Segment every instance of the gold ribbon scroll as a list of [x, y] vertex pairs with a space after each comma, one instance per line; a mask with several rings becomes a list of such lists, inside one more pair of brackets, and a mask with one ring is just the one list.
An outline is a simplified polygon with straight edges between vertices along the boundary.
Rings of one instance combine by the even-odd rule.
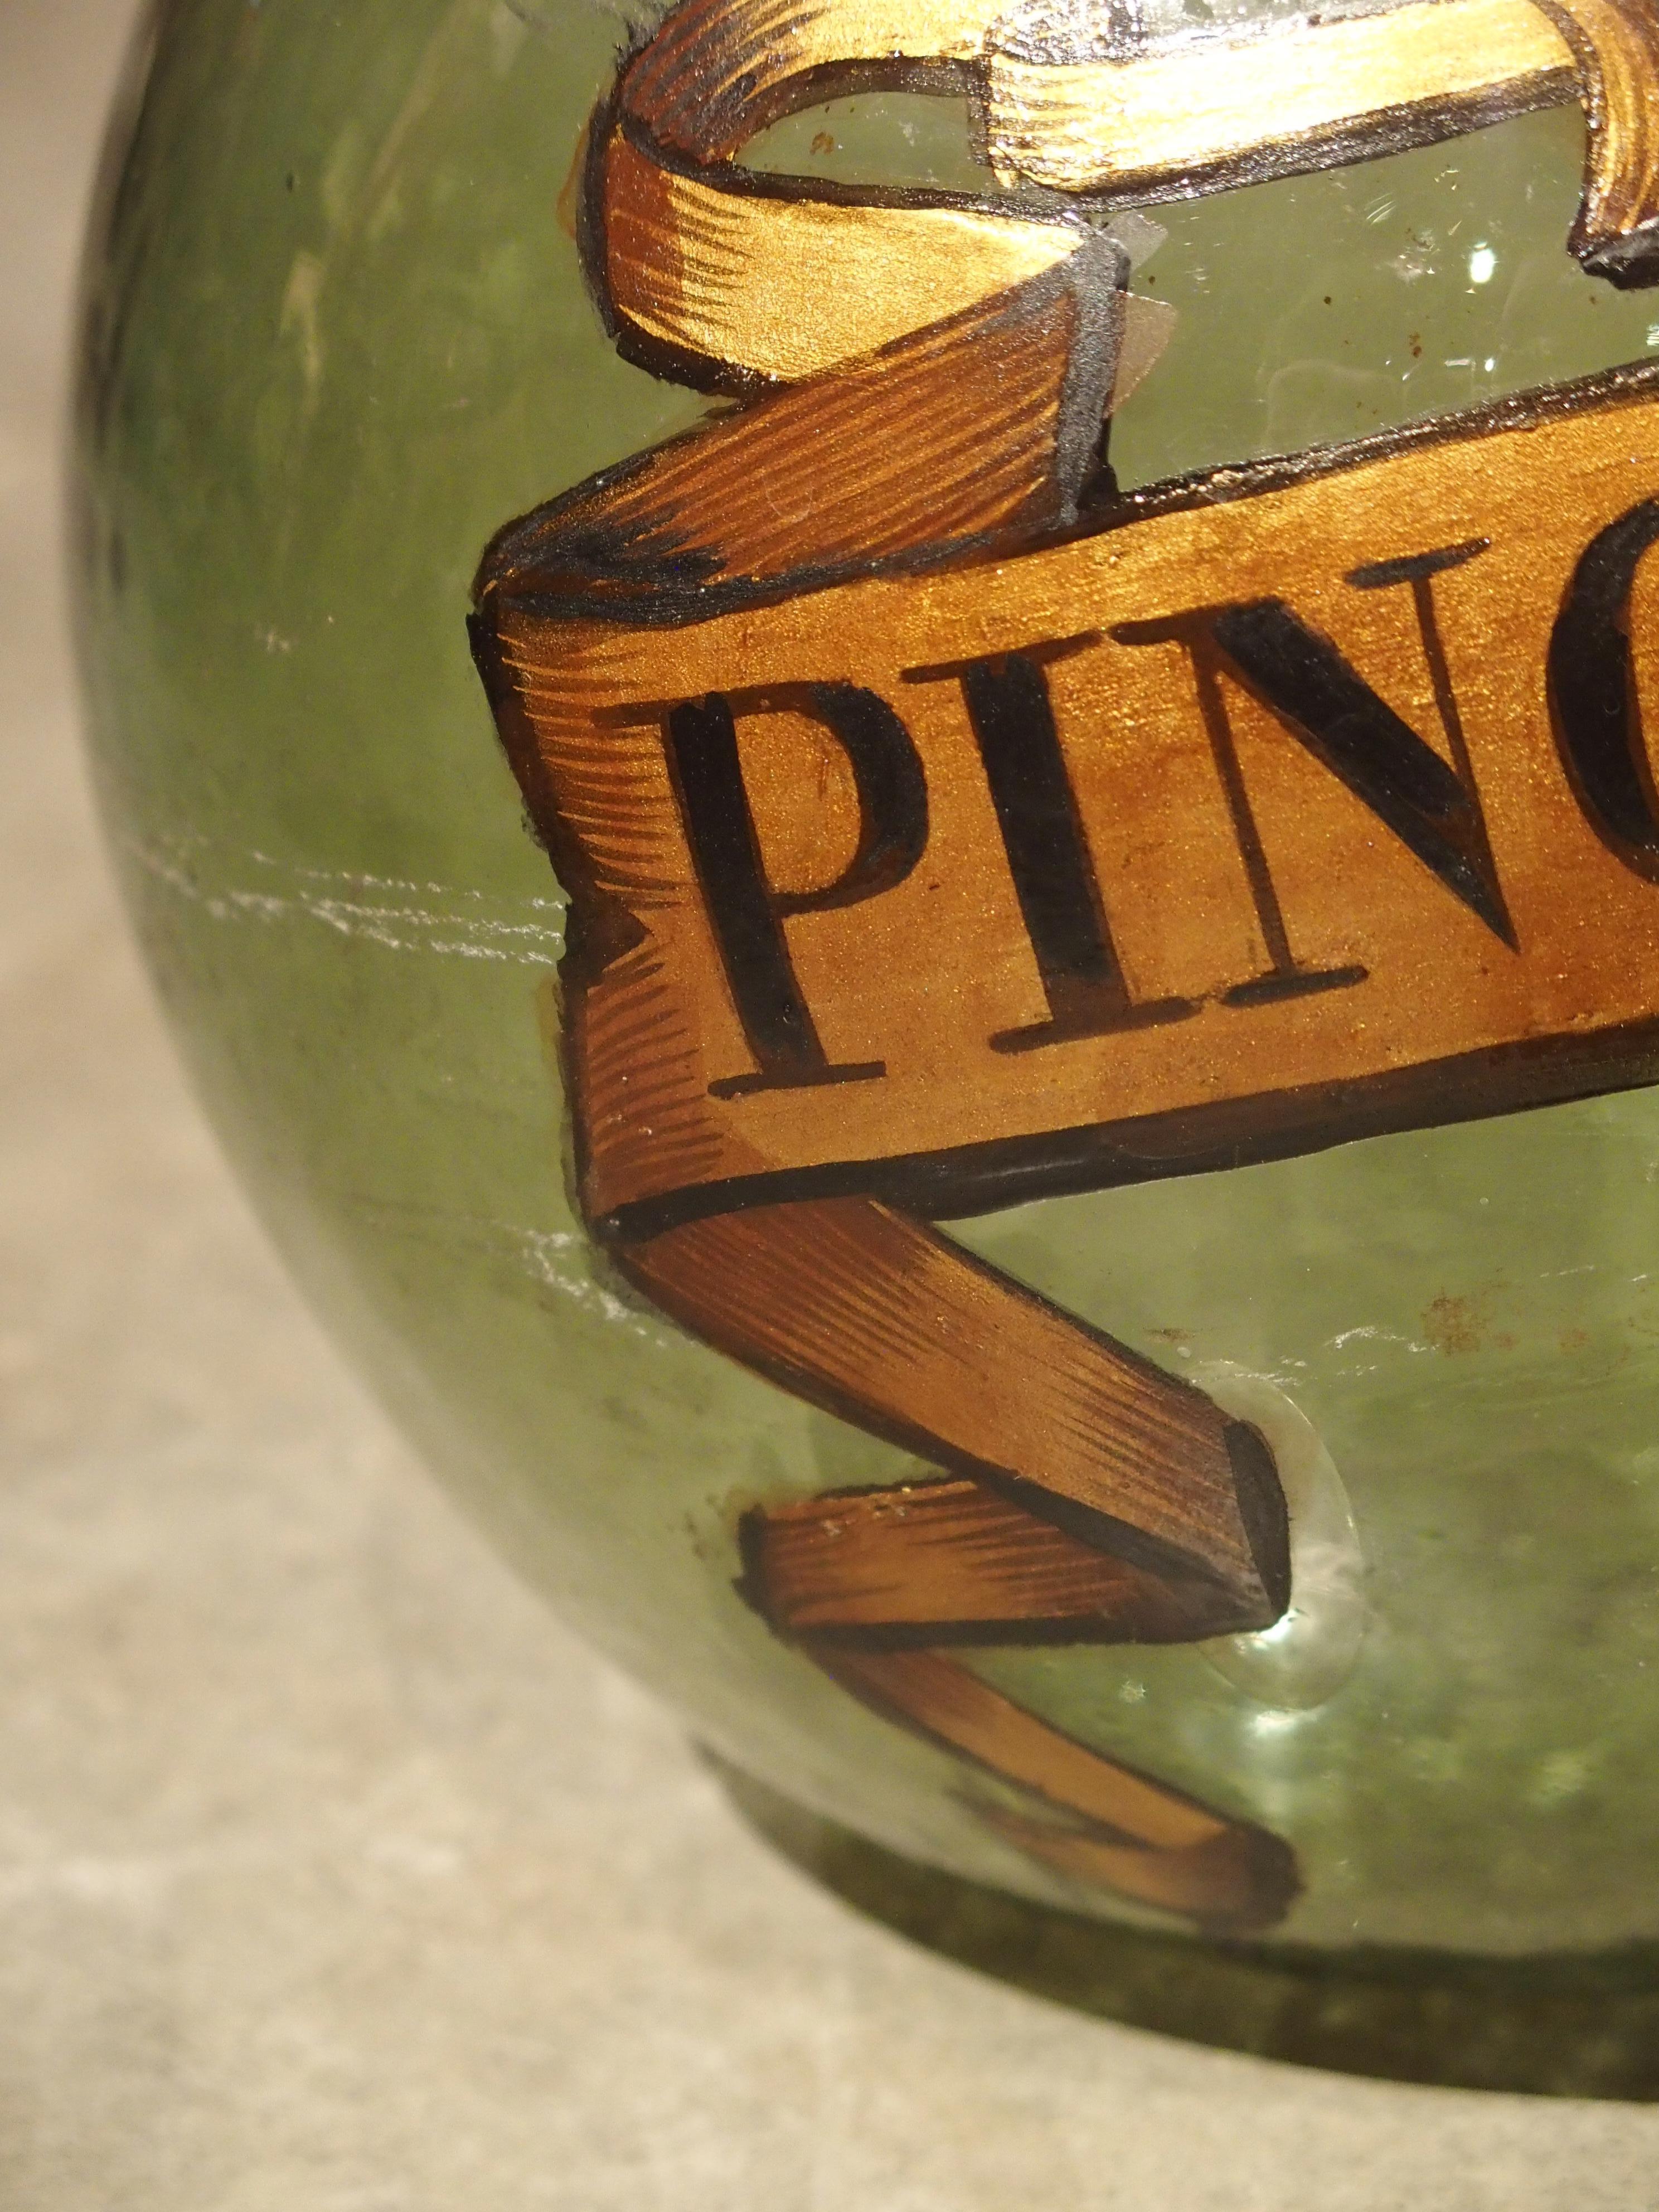
[[[1626, 729], [1642, 688], [1627, 617], [1659, 513], [1659, 398], [1639, 371], [1339, 451], [1118, 497], [1103, 459], [1103, 424], [1133, 370], [1126, 255], [1096, 210], [1383, 151], [1565, 97], [1583, 101], [1590, 150], [1574, 252], [1619, 283], [1651, 276], [1650, 16], [1593, 0], [1443, 0], [1148, 47], [1087, 6], [1014, 15], [969, 0], [690, 0], [628, 61], [589, 135], [583, 239], [598, 296], [620, 345], [666, 374], [741, 397], [738, 410], [587, 483], [504, 531], [481, 571], [473, 641], [505, 745], [570, 902], [562, 1024], [582, 1210], [628, 1278], [687, 1328], [786, 1389], [920, 1455], [940, 1478], [754, 1511], [744, 1526], [744, 1589], [774, 1628], [873, 1708], [1013, 1786], [980, 1808], [1008, 1839], [1063, 1873], [1222, 1928], [1273, 1923], [1297, 1882], [1285, 1844], [1074, 1741], [988, 1686], [957, 1654], [975, 1643], [1194, 1639], [1270, 1626], [1289, 1599], [1286, 1512], [1270, 1451], [1255, 1429], [942, 1237], [936, 1219], [1036, 1194], [1211, 1166], [1659, 1076], [1659, 823]], [[1007, 198], [839, 188], [744, 172], [742, 148], [781, 113], [867, 83], [968, 88]]]

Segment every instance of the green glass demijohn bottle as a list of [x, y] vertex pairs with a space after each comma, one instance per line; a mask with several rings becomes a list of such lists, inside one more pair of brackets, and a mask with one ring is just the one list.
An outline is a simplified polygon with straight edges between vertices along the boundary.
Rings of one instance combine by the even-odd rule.
[[164, 0], [137, 57], [88, 258], [75, 478], [82, 649], [103, 805], [137, 928], [210, 1113], [298, 1277], [441, 1473], [560, 1609], [676, 1707], [781, 1830], [821, 1822], [1081, 1944], [1091, 1922], [1279, 1970], [1642, 1975], [1659, 1929], [1651, 1859], [1659, 1802], [1659, 176], [1644, 136], [1659, 33], [1646, 0], [1420, 0], [1298, 10], [1275, 0], [697, 0], [629, 21], [574, 0]]

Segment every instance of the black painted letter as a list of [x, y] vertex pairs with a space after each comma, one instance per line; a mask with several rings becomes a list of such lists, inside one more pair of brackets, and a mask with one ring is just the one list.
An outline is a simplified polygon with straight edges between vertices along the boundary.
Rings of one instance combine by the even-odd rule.
[[[927, 842], [927, 800], [922, 767], [910, 736], [895, 711], [873, 692], [848, 683], [828, 683], [757, 692], [717, 694], [672, 708], [665, 720], [668, 750], [691, 854], [735, 1007], [758, 1072], [720, 1080], [710, 1088], [728, 1097], [768, 1088], [864, 1079], [885, 1072], [880, 1061], [835, 1066], [827, 1059], [789, 956], [781, 921], [789, 915], [842, 908], [896, 885], [913, 870]], [[735, 717], [743, 712], [795, 711], [819, 722], [840, 744], [852, 770], [861, 817], [858, 849], [836, 882], [810, 894], [775, 891], [767, 879], [741, 769]]]
[[1628, 634], [1630, 598], [1639, 562], [1659, 537], [1659, 501], [1646, 500], [1595, 536], [1578, 562], [1552, 635], [1548, 654], [1548, 692], [1556, 740], [1575, 795], [1589, 823], [1617, 857], [1636, 873], [1659, 880], [1659, 803], [1644, 739]]
[[1446, 663], [1430, 584], [1432, 577], [1485, 551], [1486, 541], [1478, 540], [1353, 571], [1346, 580], [1361, 591], [1411, 585], [1437, 706], [1456, 766], [1449, 765], [1370, 686], [1330, 641], [1277, 598], [1194, 609], [1160, 621], [1120, 625], [1112, 635], [1126, 645], [1179, 642], [1186, 647], [1272, 963], [1268, 973], [1224, 994], [1235, 1005], [1363, 981], [1363, 968], [1304, 970], [1294, 959], [1238, 762], [1217, 675], [1223, 668], [1272, 713], [1279, 724], [1355, 796], [1441, 884], [1513, 951], [1516, 943], [1494, 865]]
[[1054, 718], [1044, 661], [1097, 639], [1093, 636], [945, 666], [907, 672], [907, 681], [925, 681], [949, 676], [959, 680], [991, 794], [1012, 882], [1050, 1012], [1050, 1022], [993, 1036], [994, 1048], [1010, 1051], [1183, 1018], [1197, 1011], [1196, 1001], [1173, 997], [1139, 1005], [1132, 999], [1115, 949]]

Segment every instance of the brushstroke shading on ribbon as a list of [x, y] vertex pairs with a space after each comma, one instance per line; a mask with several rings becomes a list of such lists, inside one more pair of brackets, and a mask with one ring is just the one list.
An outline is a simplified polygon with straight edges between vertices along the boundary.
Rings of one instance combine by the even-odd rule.
[[[689, 0], [629, 58], [589, 131], [580, 232], [596, 296], [619, 348], [658, 373], [741, 400], [738, 411], [599, 476], [503, 532], [482, 569], [473, 642], [504, 744], [572, 906], [561, 985], [580, 1203], [623, 1273], [662, 1310], [762, 1376], [930, 1462], [941, 1479], [753, 1511], [744, 1524], [743, 1589], [770, 1625], [870, 1707], [975, 1765], [1041, 1809], [989, 1800], [978, 1808], [1005, 1838], [1060, 1873], [1219, 1929], [1272, 1925], [1297, 1893], [1295, 1861], [1282, 1841], [1106, 1758], [992, 1690], [956, 1652], [984, 1643], [1185, 1641], [1269, 1626], [1289, 1598], [1285, 1504], [1267, 1445], [1198, 1392], [964, 1252], [912, 1206], [856, 1188], [797, 1199], [709, 1195], [699, 1010], [659, 960], [651, 917], [687, 896], [688, 746], [736, 746], [729, 710], [686, 696], [639, 705], [635, 642], [866, 574], [901, 575], [1042, 546], [1112, 494], [1103, 430], [1132, 358], [1156, 351], [1100, 210], [1392, 149], [1561, 99], [1579, 98], [1589, 118], [1588, 190], [1573, 250], [1615, 283], [1649, 282], [1656, 180], [1644, 99], [1653, 39], [1647, 9], [1587, 0], [1413, 0], [1397, 10], [1144, 49], [1086, 10], [1012, 21], [986, 0]], [[1018, 197], [844, 187], [743, 170], [743, 148], [783, 113], [872, 84], [969, 92], [988, 160]], [[775, 1087], [795, 1052], [801, 1082], [859, 1081], [870, 1069], [830, 1066], [797, 1007], [769, 1030]], [[644, 1188], [704, 1193], [678, 1218], [629, 1214], [630, 1194]], [[825, 714], [822, 685], [790, 700]]]

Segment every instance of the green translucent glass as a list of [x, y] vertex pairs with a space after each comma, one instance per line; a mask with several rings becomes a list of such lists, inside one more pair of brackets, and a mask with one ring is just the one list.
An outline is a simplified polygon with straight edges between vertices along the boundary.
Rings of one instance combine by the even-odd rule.
[[[1106, 1917], [1131, 1910], [1046, 1875], [975, 1818], [951, 1760], [876, 1719], [775, 1639], [734, 1593], [736, 1519], [747, 1504], [895, 1477], [899, 1455], [744, 1373], [639, 1304], [588, 1248], [565, 1194], [562, 1109], [544, 1039], [562, 902], [495, 743], [463, 629], [473, 567], [504, 520], [698, 416], [704, 403], [621, 362], [599, 328], [557, 206], [583, 121], [612, 70], [620, 24], [589, 7], [480, 0], [169, 0], [91, 253], [77, 469], [84, 656], [108, 827], [153, 968], [219, 1128], [295, 1269], [407, 1426], [526, 1575], [739, 1767], [891, 1848], [978, 1881]], [[1272, 1379], [1315, 1424], [1349, 1488], [1366, 1561], [1370, 1626], [1355, 1673], [1324, 1705], [1291, 1712], [1262, 1705], [1194, 1648], [980, 1651], [973, 1662], [1058, 1725], [1290, 1840], [1308, 1882], [1283, 1941], [1497, 1954], [1594, 1951], [1659, 1936], [1650, 1847], [1659, 1816], [1659, 1098], [1641, 1094], [1352, 1145], [1295, 1162], [1025, 1206], [962, 1228], [972, 1246], [1178, 1371], [1224, 1360]], [[1134, 282], [1179, 311], [1170, 354], [1114, 425], [1112, 458], [1123, 483], [1370, 431], [1659, 349], [1659, 300], [1598, 287], [1565, 253], [1583, 149], [1577, 112], [1560, 109], [1389, 160], [1150, 211], [1167, 234]], [[849, 100], [775, 126], [757, 163], [991, 186], [972, 161], [960, 105], [898, 96]]]

